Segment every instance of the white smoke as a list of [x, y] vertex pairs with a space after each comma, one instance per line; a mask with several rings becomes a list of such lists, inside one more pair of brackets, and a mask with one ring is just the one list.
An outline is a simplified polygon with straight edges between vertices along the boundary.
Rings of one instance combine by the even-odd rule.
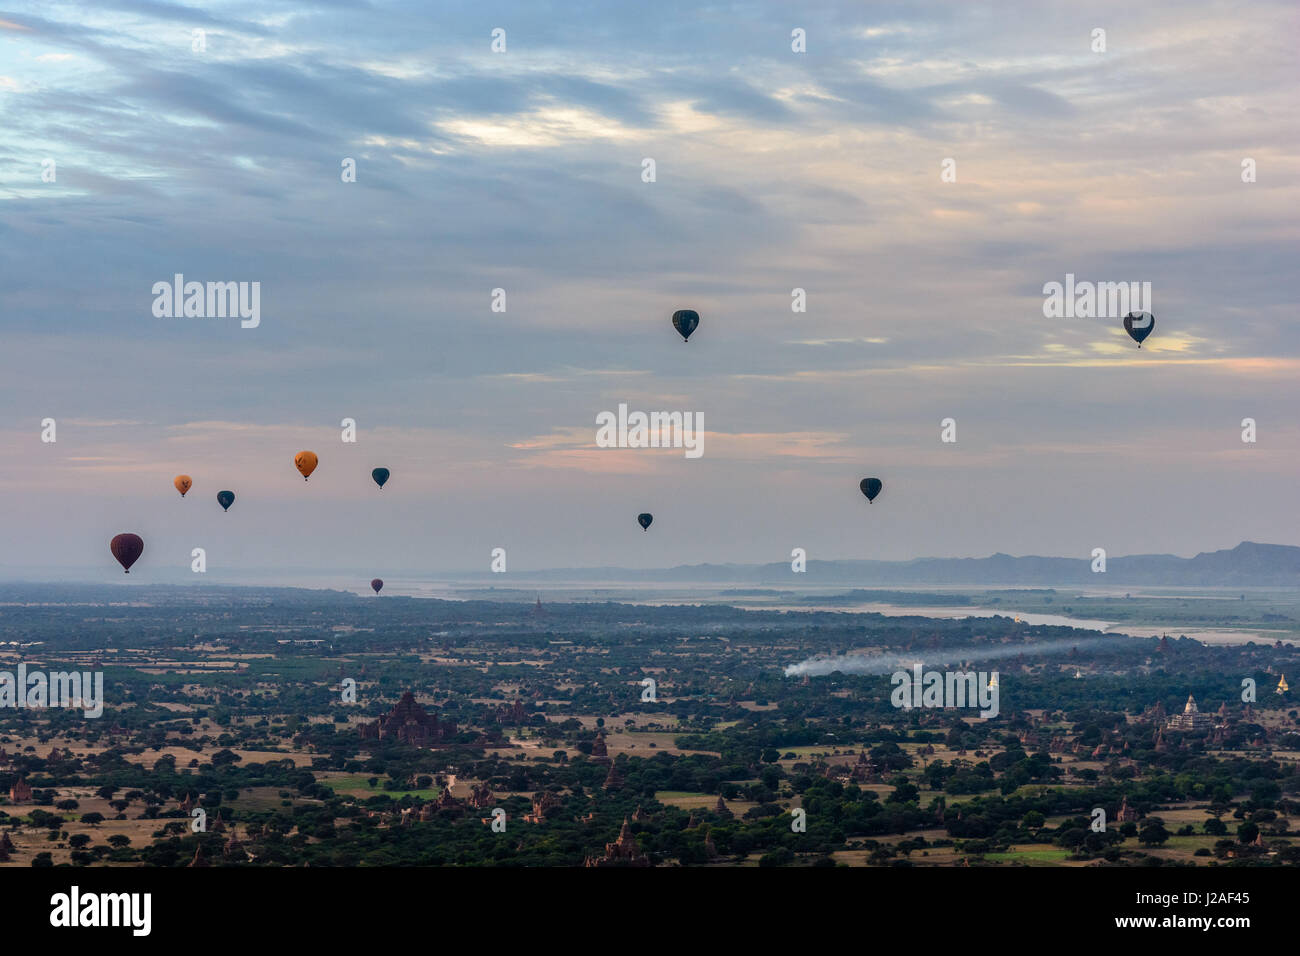
[[985, 645], [934, 649], [921, 654], [851, 654], [835, 656], [816, 656], [786, 667], [784, 673], [786, 677], [803, 676], [825, 676], [837, 670], [845, 674], [876, 675], [911, 669], [918, 664], [928, 668], [1022, 657], [1026, 658], [1048, 656], [1059, 653], [1067, 653], [1074, 647], [1080, 651], [1114, 643], [1119, 637], [1094, 637], [1080, 640], [1069, 640], [1038, 643], [989, 646]]

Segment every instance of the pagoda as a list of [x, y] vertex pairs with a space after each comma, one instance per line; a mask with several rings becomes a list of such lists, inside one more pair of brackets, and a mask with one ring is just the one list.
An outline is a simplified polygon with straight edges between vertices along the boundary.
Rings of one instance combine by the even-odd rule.
[[470, 807], [477, 809], [481, 809], [495, 804], [496, 800], [490, 785], [485, 782], [472, 788], [470, 799]]
[[1213, 723], [1213, 716], [1199, 711], [1193, 695], [1189, 694], [1183, 713], [1168, 718], [1166, 726], [1172, 729], [1188, 731], [1198, 731], [1210, 729]]
[[1129, 807], [1127, 803], [1127, 797], [1125, 796], [1122, 801], [1117, 814], [1116, 821], [1121, 823], [1126, 822], [1137, 821], [1140, 815], [1137, 811]]
[[362, 739], [392, 739], [416, 747], [430, 747], [443, 742], [456, 735], [457, 729], [455, 722], [446, 719], [442, 720], [435, 714], [431, 715], [416, 701], [412, 692], [407, 690], [389, 713], [372, 723], [359, 725], [359, 733]]
[[551, 791], [543, 791], [534, 794], [532, 798], [532, 812], [524, 816], [525, 822], [539, 824], [545, 822], [548, 813], [559, 807], [561, 802], [557, 795]]
[[625, 817], [620, 833], [616, 841], [605, 845], [605, 855], [599, 859], [588, 855], [583, 865], [590, 867], [615, 866], [647, 867], [651, 865], [650, 859], [642, 853], [631, 831], [629, 819]]

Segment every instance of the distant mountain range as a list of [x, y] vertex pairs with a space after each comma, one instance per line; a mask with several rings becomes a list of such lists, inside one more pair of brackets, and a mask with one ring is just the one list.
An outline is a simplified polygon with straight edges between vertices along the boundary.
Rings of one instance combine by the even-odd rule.
[[[569, 569], [509, 573], [511, 581], [681, 583], [712, 584], [736, 583], [777, 586], [803, 585], [1026, 585], [1242, 587], [1300, 586], [1300, 547], [1243, 542], [1234, 548], [1201, 553], [1191, 558], [1162, 554], [1109, 557], [1105, 573], [1093, 573], [1091, 559], [1028, 556], [1018, 557], [999, 553], [983, 558], [923, 558], [906, 561], [838, 560], [808, 560], [806, 574], [793, 574], [789, 563], [755, 564], [707, 564], [648, 570], [613, 568]], [[491, 579], [498, 577], [484, 572], [472, 578]]]

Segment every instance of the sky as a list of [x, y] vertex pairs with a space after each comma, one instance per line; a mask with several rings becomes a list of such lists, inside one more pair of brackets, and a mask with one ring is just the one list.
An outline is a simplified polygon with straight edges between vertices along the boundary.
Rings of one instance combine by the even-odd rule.
[[[1286, 2], [1024, 3], [522, 3], [0, 2], [0, 578], [123, 580], [106, 545], [121, 530], [142, 534], [147, 548], [131, 580], [186, 571], [198, 546], [212, 569], [260, 569], [271, 584], [295, 568], [357, 576], [488, 569], [493, 548], [505, 548], [509, 569], [782, 561], [802, 547], [810, 559], [988, 555], [1193, 554], [1249, 540], [1300, 545], [1297, 288], [1298, 8]], [[1045, 317], [1044, 284], [1149, 281], [1156, 328], [1139, 351], [1116, 318]], [[597, 447], [596, 417], [617, 407], [702, 414], [705, 450]], [[260, 282], [260, 320], [155, 316], [153, 286], [179, 273], [189, 281]], [[669, 317], [685, 307], [700, 312], [700, 329], [684, 344]], [[305, 484], [292, 462], [302, 448], [319, 454], [319, 470]], [[867, 475], [885, 483], [873, 504], [857, 488]], [[195, 479], [184, 500], [171, 486], [178, 472]], [[368, 477], [376, 465], [393, 472], [382, 492]], [[956, 420], [956, 442], [940, 441], [943, 419]], [[1242, 419], [1256, 420], [1257, 441], [1242, 442]], [[342, 441], [342, 419], [356, 420], [356, 443]], [[214, 499], [223, 488], [238, 496], [228, 513]]]

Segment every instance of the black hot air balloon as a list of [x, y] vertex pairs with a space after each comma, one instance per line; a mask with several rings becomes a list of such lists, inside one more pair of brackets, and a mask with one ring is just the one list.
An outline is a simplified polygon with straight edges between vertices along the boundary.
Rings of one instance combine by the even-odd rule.
[[370, 582], [370, 584], [375, 593], [378, 594], [382, 588], [384, 583], [382, 579], [376, 578]]
[[235, 499], [234, 493], [228, 490], [224, 490], [217, 493], [217, 501], [222, 506], [224, 511], [228, 511], [229, 507], [234, 503]]
[[688, 341], [690, 336], [698, 327], [700, 319], [698, 313], [693, 310], [679, 310], [672, 315], [672, 323], [675, 328], [682, 336], [684, 341]]
[[138, 560], [144, 549], [144, 543], [141, 537], [132, 533], [120, 533], [112, 538], [110, 545], [110, 550], [114, 557], [124, 567], [124, 573], [128, 573], [131, 566]]
[[1138, 347], [1141, 348], [1141, 344], [1154, 328], [1154, 315], [1149, 312], [1144, 311], [1140, 312], [1130, 312], [1123, 318], [1123, 326], [1130, 336], [1138, 343]]
[[649, 527], [653, 520], [653, 516], [649, 513], [642, 513], [638, 515], [637, 521], [644, 530], [648, 530]]
[[860, 483], [860, 488], [862, 492], [867, 498], [869, 502], [873, 502], [882, 490], [883, 486], [882, 482], [876, 478], [865, 478]]
[[390, 471], [386, 468], [380, 467], [372, 470], [372, 478], [381, 490], [390, 476]]

